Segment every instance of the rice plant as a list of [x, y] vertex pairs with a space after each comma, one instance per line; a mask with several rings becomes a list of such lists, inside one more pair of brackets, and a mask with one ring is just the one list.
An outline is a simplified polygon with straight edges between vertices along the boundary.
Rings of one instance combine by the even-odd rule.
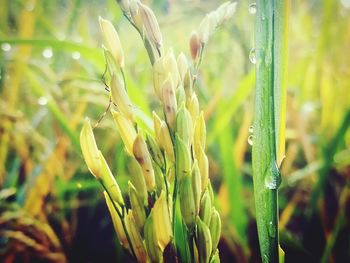
[[176, 57], [171, 48], [165, 51], [161, 32], [156, 18], [152, 10], [146, 5], [138, 1], [118, 1], [125, 17], [140, 34], [152, 66], [154, 92], [162, 107], [161, 116], [153, 110], [153, 129], [146, 129], [144, 121], [129, 97], [124, 72], [124, 62], [127, 57], [124, 53], [118, 34], [111, 22], [100, 17], [99, 22], [105, 42], [104, 52], [106, 64], [106, 77], [110, 93], [110, 110], [125, 147], [125, 151], [130, 163], [130, 179], [128, 183], [127, 196], [124, 197], [102, 153], [97, 146], [90, 121], [86, 120], [80, 135], [80, 142], [84, 158], [90, 171], [101, 184], [104, 190], [105, 199], [119, 240], [123, 247], [139, 262], [160, 262], [174, 256], [181, 262], [219, 262], [219, 252], [217, 248], [221, 231], [221, 220], [218, 212], [214, 205], [214, 195], [209, 178], [209, 162], [205, 152], [206, 146], [206, 126], [203, 113], [200, 109], [195, 89], [197, 73], [200, 66], [205, 46], [216, 28], [232, 17], [236, 8], [236, 3], [227, 2], [205, 16], [197, 30], [193, 31], [189, 41], [191, 61], [182, 52]]
[[263, 262], [279, 262], [278, 204], [278, 188], [281, 182], [281, 177], [279, 168], [284, 157], [286, 87], [286, 58], [288, 26], [287, 28], [288, 1], [280, 1], [268, 0], [266, 1], [259, 1], [256, 6], [257, 10], [256, 23], [256, 44], [254, 58], [254, 63], [256, 63], [256, 104], [254, 128], [253, 161], [254, 189], [257, 223], [261, 255]]

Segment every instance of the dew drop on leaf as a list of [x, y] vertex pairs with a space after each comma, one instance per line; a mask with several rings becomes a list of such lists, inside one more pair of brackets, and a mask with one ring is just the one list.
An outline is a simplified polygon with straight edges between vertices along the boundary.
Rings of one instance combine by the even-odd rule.
[[248, 133], [253, 133], [254, 132], [254, 128], [253, 125], [251, 125], [248, 130], [250, 132]]
[[252, 146], [254, 142], [254, 136], [253, 135], [249, 135], [248, 140], [248, 144]]
[[257, 10], [256, 3], [251, 3], [248, 8], [250, 14], [256, 14]]
[[249, 56], [249, 60], [252, 62], [250, 63], [256, 64], [256, 55], [255, 48], [252, 48], [250, 51]]

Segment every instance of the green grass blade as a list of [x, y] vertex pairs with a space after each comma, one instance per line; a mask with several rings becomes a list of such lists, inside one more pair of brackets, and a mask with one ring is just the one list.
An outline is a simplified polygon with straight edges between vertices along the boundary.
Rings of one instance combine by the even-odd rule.
[[285, 154], [285, 133], [286, 129], [285, 125], [286, 121], [286, 105], [287, 89], [288, 55], [288, 16], [290, 7], [289, 0], [283, 0], [281, 1], [275, 1], [275, 8], [277, 13], [280, 14], [274, 17], [274, 64], [279, 66], [274, 67], [274, 97], [276, 142], [276, 153], [278, 166], [280, 166]]
[[[49, 110], [55, 118], [61, 127], [62, 129], [67, 135], [70, 139], [74, 147], [74, 149], [80, 152], [80, 148], [79, 137], [77, 133], [70, 126], [69, 122], [66, 118], [65, 114], [61, 111], [59, 107], [53, 99], [49, 99], [51, 100], [48, 100], [47, 106]], [[34, 93], [37, 97], [47, 96], [46, 92], [43, 88], [41, 84], [37, 79], [37, 75], [30, 70], [26, 70], [26, 75]]]
[[236, 166], [234, 157], [233, 152], [233, 137], [229, 129], [227, 132], [222, 132], [219, 137], [221, 156], [222, 161], [221, 166], [223, 169], [224, 180], [227, 185], [229, 198], [229, 202], [230, 220], [235, 227], [238, 233], [240, 241], [245, 245], [247, 240], [246, 233], [247, 226], [248, 220], [247, 215], [244, 204], [244, 199], [242, 193], [242, 180], [241, 175]]
[[236, 90], [236, 91], [228, 101], [220, 106], [220, 110], [221, 114], [219, 114], [216, 120], [212, 131], [208, 134], [208, 138], [207, 140], [209, 145], [213, 143], [215, 138], [221, 133], [223, 129], [225, 129], [229, 123], [239, 107], [247, 98], [251, 93], [253, 89], [254, 85], [255, 77], [254, 71], [253, 70], [247, 74], [240, 82]]
[[344, 116], [344, 118], [340, 126], [331, 142], [323, 149], [323, 159], [322, 166], [319, 172], [318, 180], [313, 190], [309, 203], [310, 210], [308, 211], [307, 215], [310, 219], [314, 212], [316, 208], [318, 198], [323, 192], [325, 182], [331, 168], [334, 162], [334, 156], [336, 153], [339, 146], [343, 140], [346, 133], [350, 127], [350, 110], [347, 110]]

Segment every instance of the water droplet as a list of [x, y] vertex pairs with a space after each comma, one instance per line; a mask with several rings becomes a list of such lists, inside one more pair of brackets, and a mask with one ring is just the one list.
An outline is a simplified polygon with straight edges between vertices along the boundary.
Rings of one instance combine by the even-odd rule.
[[248, 131], [250, 132], [248, 133], [253, 133], [254, 131], [254, 126], [252, 125], [250, 126]]
[[250, 51], [249, 56], [249, 60], [252, 62], [250, 63], [256, 64], [256, 55], [255, 48], [252, 48]]
[[47, 104], [48, 100], [46, 97], [40, 97], [37, 102], [38, 102], [39, 105], [44, 106]]
[[75, 60], [79, 60], [81, 56], [79, 52], [78, 51], [74, 51], [71, 56], [73, 56], [71, 57]]
[[275, 238], [276, 236], [276, 228], [272, 221], [270, 221], [268, 225], [268, 232], [270, 237]]
[[270, 175], [266, 175], [268, 176], [265, 176], [265, 187], [271, 190], [273, 190], [277, 189], [277, 181], [275, 177]]
[[281, 182], [281, 176], [276, 162], [274, 162], [270, 165], [270, 169], [265, 176], [265, 187], [271, 190], [273, 190], [277, 189]]
[[12, 48], [10, 44], [8, 43], [4, 43], [1, 45], [1, 49], [5, 52], [9, 52], [11, 49]]
[[249, 135], [248, 140], [248, 144], [252, 146], [254, 142], [254, 135]]
[[36, 5], [32, 3], [28, 3], [25, 7], [25, 8], [28, 12], [32, 12], [34, 10], [35, 6]]
[[49, 48], [45, 48], [42, 53], [43, 57], [48, 59], [52, 57], [53, 56], [53, 52], [51, 47], [47, 47]]
[[251, 3], [248, 8], [250, 14], [256, 14], [257, 10], [257, 8], [256, 3]]
[[81, 189], [82, 188], [82, 184], [78, 182], [76, 185], [77, 185], [77, 188]]

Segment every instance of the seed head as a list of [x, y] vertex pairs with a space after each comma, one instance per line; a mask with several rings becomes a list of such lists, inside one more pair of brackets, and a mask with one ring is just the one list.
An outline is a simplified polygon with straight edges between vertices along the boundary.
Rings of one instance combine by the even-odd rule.
[[124, 55], [121, 43], [120, 42], [118, 34], [111, 22], [107, 20], [100, 17], [99, 18], [100, 25], [106, 44], [108, 49], [112, 54], [117, 64], [122, 68], [124, 67]]
[[139, 6], [139, 10], [143, 25], [146, 35], [151, 41], [155, 46], [158, 49], [160, 49], [162, 45], [162, 35], [159, 26], [158, 22], [153, 12], [149, 7], [144, 4], [140, 3]]
[[180, 82], [180, 77], [178, 68], [174, 53], [172, 49], [171, 49], [164, 58], [163, 62], [164, 68], [164, 72], [167, 74], [171, 73], [170, 74], [172, 77], [174, 85], [174, 88], [177, 88]]
[[176, 129], [175, 128], [175, 123], [177, 107], [177, 104], [175, 92], [174, 83], [171, 75], [169, 74], [167, 79], [166, 79], [162, 85], [162, 98], [163, 106], [166, 118], [166, 120], [172, 130]]
[[105, 188], [112, 200], [113, 201], [115, 202], [120, 206], [124, 205], [124, 202], [119, 186], [116, 181], [102, 153], [99, 150], [99, 156], [101, 164], [101, 174], [100, 178]]
[[114, 119], [116, 125], [119, 131], [121, 137], [123, 141], [127, 152], [131, 155], [133, 155], [133, 144], [136, 137], [136, 132], [134, 127], [133, 126], [131, 121], [122, 114], [119, 112], [112, 110], [112, 115]]
[[162, 253], [164, 249], [167, 246], [171, 239], [173, 235], [172, 230], [168, 207], [166, 200], [166, 196], [164, 191], [162, 191], [159, 197], [155, 203], [151, 211], [151, 215], [150, 216], [154, 218], [154, 222], [156, 227], [156, 234], [159, 246], [160, 246]]
[[164, 150], [164, 147], [161, 142], [160, 132], [162, 121], [155, 111], [153, 111], [152, 114], [153, 118], [153, 122], [155, 135], [155, 139], [159, 146], [161, 150]]
[[189, 231], [192, 232], [194, 229], [196, 221], [196, 208], [193, 190], [192, 183], [192, 176], [193, 175], [189, 174], [186, 176], [182, 177], [179, 187], [179, 198], [180, 204], [181, 214], [186, 225]]
[[209, 262], [210, 257], [212, 249], [212, 242], [210, 234], [210, 231], [207, 225], [198, 217], [197, 218], [196, 222], [197, 226], [197, 234], [196, 243], [198, 251], [199, 261], [200, 262]]
[[159, 146], [151, 135], [147, 134], [146, 135], [146, 141], [148, 149], [149, 152], [152, 157], [153, 160], [159, 167], [164, 168], [165, 165], [163, 155], [161, 151]]
[[198, 157], [199, 151], [199, 145], [204, 151], [206, 144], [206, 128], [205, 123], [203, 110], [198, 117], [195, 123], [194, 134], [194, 152], [196, 157]]
[[197, 31], [193, 31], [190, 38], [190, 50], [191, 56], [194, 61], [198, 61], [197, 60], [199, 57], [201, 49], [201, 42], [198, 34]]
[[197, 117], [198, 117], [199, 111], [199, 104], [197, 96], [195, 92], [193, 92], [190, 97], [190, 98], [187, 103], [187, 107], [192, 119], [193, 126], [195, 126]]
[[130, 15], [134, 24], [138, 30], [143, 31], [143, 25], [142, 18], [140, 12], [140, 8], [141, 2], [138, 0], [130, 0], [129, 7]]
[[130, 1], [128, 0], [117, 0], [118, 3], [123, 12], [129, 12], [130, 8]]
[[112, 219], [113, 225], [117, 235], [119, 241], [123, 247], [129, 249], [130, 252], [130, 246], [128, 242], [122, 222], [113, 204], [113, 202], [106, 191], [104, 191], [104, 195], [107, 206]]
[[142, 169], [138, 162], [136, 161], [134, 157], [129, 157], [128, 160], [128, 171], [131, 178], [131, 181], [135, 188], [136, 188], [139, 199], [140, 199], [144, 206], [148, 206], [148, 194], [146, 185]]
[[112, 101], [116, 104], [120, 112], [126, 116], [131, 122], [134, 122], [134, 119], [133, 106], [127, 93], [125, 89], [123, 80], [118, 76], [114, 74], [113, 73], [110, 85]]
[[201, 199], [199, 215], [201, 219], [205, 224], [209, 226], [210, 221], [212, 213], [212, 205], [210, 197], [208, 191], [205, 191]]
[[210, 16], [207, 14], [201, 22], [198, 29], [198, 35], [200, 43], [202, 43], [202, 45], [206, 44], [208, 42], [210, 34], [211, 34], [210, 30], [211, 30], [210, 20]]
[[164, 64], [164, 57], [161, 57], [155, 61], [153, 65], [153, 80], [154, 88], [155, 92], [159, 99], [162, 99], [161, 85], [166, 79], [168, 73], [165, 71]]
[[176, 175], [179, 181], [182, 177], [187, 176], [191, 173], [192, 163], [190, 152], [188, 147], [182, 139], [176, 133], [175, 137], [175, 141], [176, 163]]
[[182, 82], [183, 83], [185, 76], [189, 69], [189, 67], [186, 56], [181, 52], [178, 57], [177, 60], [177, 65], [179, 73], [180, 79]]
[[136, 188], [133, 185], [129, 180], [128, 184], [129, 190], [128, 188], [128, 193], [130, 201], [131, 208], [133, 212], [133, 214], [137, 228], [138, 228], [139, 232], [142, 232], [146, 219], [146, 215], [144, 207], [142, 201], [139, 199]]
[[155, 177], [150, 154], [147, 148], [147, 146], [141, 134], [138, 134], [135, 139], [133, 146], [133, 153], [135, 158], [138, 162], [140, 165], [142, 169], [148, 191], [154, 189], [155, 185]]
[[120, 67], [117, 63], [111, 52], [103, 45], [102, 46], [103, 50], [108, 72], [111, 76], [116, 73], [119, 72], [120, 68]]
[[80, 134], [80, 143], [84, 159], [91, 173], [97, 178], [99, 178], [101, 174], [101, 163], [98, 150], [93, 132], [91, 126], [90, 121], [87, 117], [86, 119]]
[[211, 219], [210, 218], [209, 229], [211, 234], [212, 244], [212, 253], [214, 253], [218, 245], [220, 239], [221, 231], [221, 221], [220, 216], [216, 209], [213, 206], [212, 210]]
[[186, 94], [184, 89], [182, 85], [179, 85], [177, 89], [176, 90], [176, 94], [177, 104], [180, 105], [184, 104], [185, 106], [186, 100]]
[[164, 176], [162, 171], [158, 165], [156, 164], [154, 164], [154, 170], [156, 186], [156, 191], [158, 196], [160, 195], [162, 191], [166, 191], [166, 187], [164, 179]]
[[174, 162], [175, 160], [173, 144], [171, 138], [168, 126], [167, 125], [164, 121], [162, 121], [159, 138], [160, 142], [161, 140], [161, 145], [163, 146], [168, 158], [171, 162]]
[[138, 262], [146, 263], [147, 261], [147, 253], [141, 236], [137, 228], [134, 216], [132, 210], [129, 210], [125, 218], [125, 223], [126, 229], [130, 239], [132, 247]]
[[192, 143], [193, 135], [193, 128], [191, 115], [184, 105], [183, 103], [179, 110], [176, 117], [176, 131], [178, 135], [184, 142], [189, 148]]
[[147, 250], [151, 262], [161, 262], [162, 254], [161, 248], [160, 247], [158, 243], [157, 234], [157, 230], [158, 226], [156, 225], [155, 224], [154, 216], [150, 215], [147, 219], [144, 228], [144, 237]]
[[196, 215], [200, 214], [199, 213], [200, 205], [200, 201], [202, 192], [201, 185], [201, 178], [200, 171], [199, 169], [197, 160], [194, 160], [194, 163], [192, 169], [192, 182], [193, 194], [195, 203], [196, 211]]
[[236, 11], [237, 7], [237, 2], [232, 2], [234, 3], [230, 3], [226, 8], [225, 16], [224, 17], [224, 21], [229, 20], [233, 15]]
[[197, 145], [197, 146], [199, 150], [198, 157], [196, 157], [198, 161], [198, 164], [201, 176], [201, 182], [202, 192], [204, 191], [208, 184], [209, 178], [209, 164], [208, 159], [202, 147]]
[[184, 88], [186, 95], [187, 98], [191, 96], [192, 92], [193, 79], [190, 70], [188, 70], [185, 75], [183, 83]]

